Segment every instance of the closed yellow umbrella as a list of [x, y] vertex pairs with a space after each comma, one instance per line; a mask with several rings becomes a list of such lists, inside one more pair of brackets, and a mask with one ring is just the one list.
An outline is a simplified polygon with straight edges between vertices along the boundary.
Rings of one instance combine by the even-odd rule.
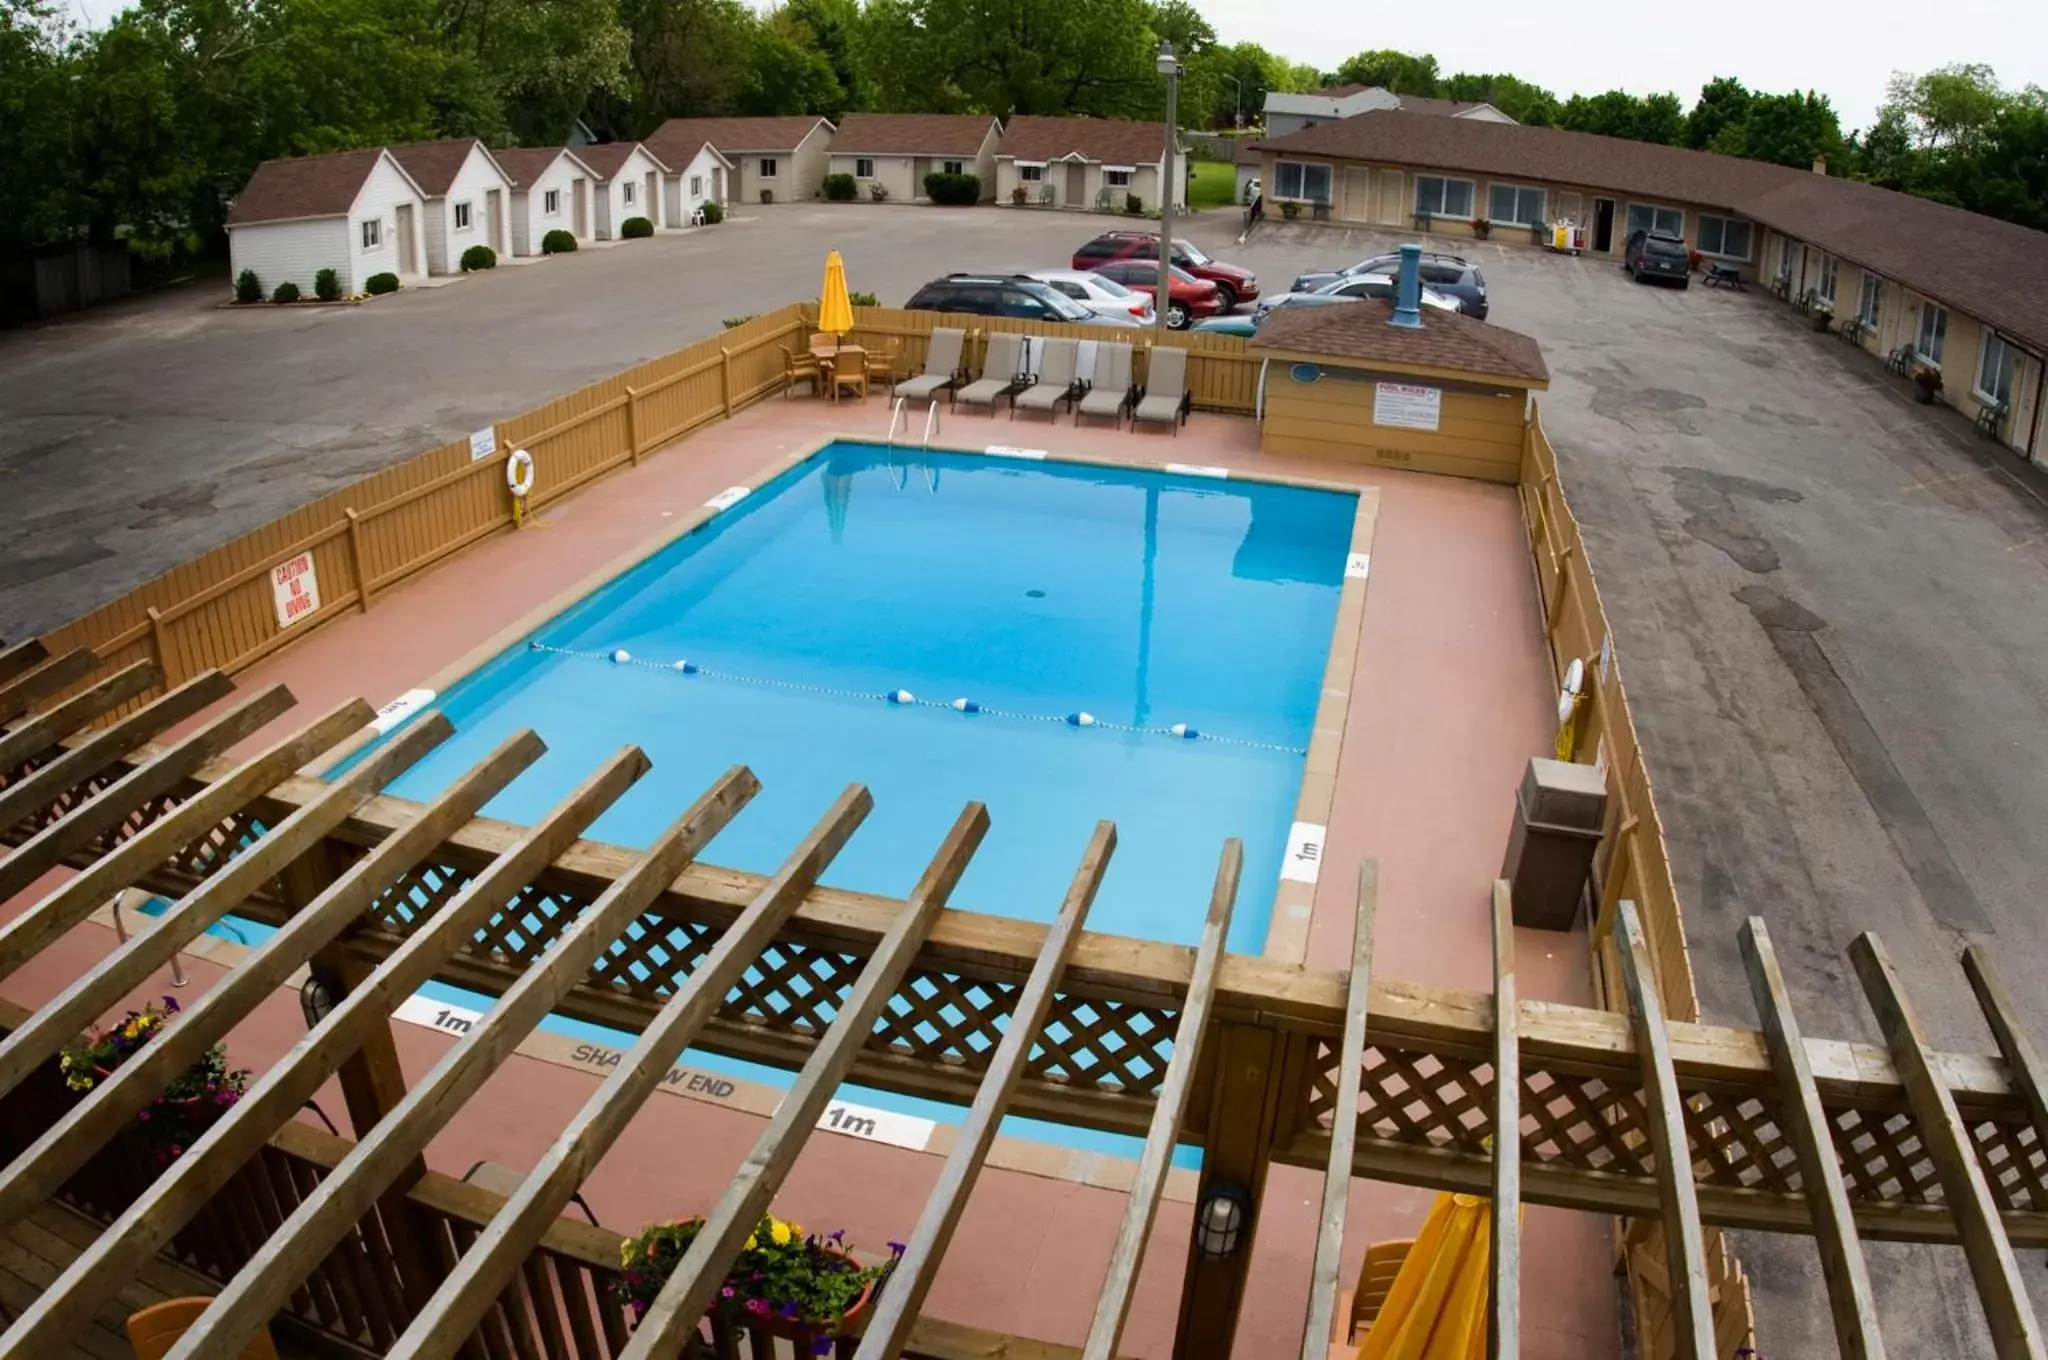
[[854, 320], [845, 275], [844, 264], [840, 252], [835, 249], [828, 253], [821, 293], [818, 330], [843, 336], [854, 328]]
[[1484, 1197], [1441, 1193], [1401, 1267], [1373, 1325], [1357, 1351], [1357, 1360], [1483, 1360], [1486, 1354], [1490, 1204]]

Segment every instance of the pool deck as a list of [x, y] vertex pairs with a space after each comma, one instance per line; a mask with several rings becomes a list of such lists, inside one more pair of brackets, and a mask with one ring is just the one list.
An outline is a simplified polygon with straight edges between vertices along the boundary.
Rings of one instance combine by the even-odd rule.
[[[965, 414], [945, 417], [937, 444], [1015, 444], [1106, 463], [1189, 463], [1273, 479], [1377, 489], [1369, 574], [1355, 628], [1337, 628], [1350, 704], [1328, 789], [1328, 830], [1311, 913], [1291, 950], [1316, 967], [1348, 967], [1357, 869], [1366, 856], [1379, 862], [1375, 976], [1490, 991], [1489, 889], [1507, 841], [1514, 789], [1528, 758], [1549, 746], [1552, 684], [1526, 543], [1512, 487], [1260, 453], [1251, 421], [1196, 414], [1180, 436]], [[527, 528], [488, 539], [377, 597], [370, 612], [342, 619], [237, 677], [240, 693], [283, 681], [299, 699], [285, 726], [358, 694], [378, 706], [415, 687], [439, 688], [504, 646], [535, 610], [567, 603], [671, 537], [721, 490], [758, 482], [834, 433], [876, 439], [889, 420], [880, 395], [864, 403], [771, 399], [544, 509]], [[1129, 1162], [1005, 1141], [980, 1180], [925, 1311], [968, 1324], [1071, 1345], [1082, 1340], [1123, 1210]], [[648, 1219], [706, 1211], [766, 1121], [758, 1089], [723, 1101], [686, 1097], [652, 1101], [585, 1185], [585, 1195], [606, 1226], [631, 1232]], [[1524, 1215], [1523, 1354], [1533, 1360], [1618, 1353], [1609, 1219], [1531, 1206]], [[814, 1137], [777, 1199], [777, 1212], [872, 1247], [907, 1235], [942, 1164], [946, 1131], [924, 1152], [848, 1137]], [[530, 1044], [471, 1101], [427, 1150], [431, 1167], [458, 1177], [478, 1159], [529, 1168], [599, 1078]], [[1299, 1346], [1321, 1176], [1274, 1167], [1239, 1333], [1245, 1354], [1276, 1355]], [[1125, 1338], [1129, 1355], [1169, 1354], [1191, 1217], [1191, 1176], [1181, 1172], [1162, 1206]], [[1529, 999], [1589, 1004], [1584, 935], [1517, 931], [1518, 984]], [[1370, 1241], [1412, 1236], [1432, 1198], [1427, 1191], [1354, 1181], [1343, 1272], [1349, 1278]], [[0, 994], [29, 1007], [45, 1001], [114, 944], [110, 928], [85, 924], [0, 987]], [[294, 997], [281, 990], [231, 1036], [236, 1061], [261, 1069], [303, 1031]], [[421, 1075], [453, 1041], [434, 1029], [394, 1024], [407, 1075]], [[188, 961], [194, 995], [219, 971], [214, 958]], [[320, 1103], [340, 1123], [343, 1105], [331, 1084]], [[39, 888], [0, 908], [5, 919], [41, 894]], [[159, 975], [137, 997], [167, 990]]]

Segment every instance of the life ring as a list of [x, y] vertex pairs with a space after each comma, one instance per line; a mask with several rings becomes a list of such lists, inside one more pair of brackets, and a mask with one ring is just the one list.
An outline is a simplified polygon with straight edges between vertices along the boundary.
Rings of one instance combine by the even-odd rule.
[[506, 465], [506, 484], [512, 495], [522, 500], [530, 494], [534, 483], [534, 460], [531, 454], [523, 449], [516, 449], [509, 455]]
[[1580, 658], [1572, 658], [1563, 677], [1557, 706], [1558, 728], [1554, 744], [1555, 759], [1568, 762], [1574, 759], [1580, 737], [1580, 728], [1586, 697], [1584, 690], [1585, 666]]

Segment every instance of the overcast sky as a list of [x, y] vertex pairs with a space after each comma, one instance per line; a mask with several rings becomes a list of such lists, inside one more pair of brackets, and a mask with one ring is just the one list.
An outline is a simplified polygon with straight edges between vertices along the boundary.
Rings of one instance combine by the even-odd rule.
[[1716, 75], [1734, 75], [1751, 88], [1773, 92], [1812, 88], [1830, 97], [1846, 131], [1870, 123], [1893, 70], [1923, 71], [1955, 62], [1989, 62], [2007, 87], [2048, 83], [2048, 2], [2029, 0], [1784, 0], [1768, 5], [1643, 5], [1607, 8], [1536, 3], [1525, 0], [1471, 0], [1455, 5], [1361, 5], [1352, 0], [1195, 0], [1224, 41], [1254, 41], [1292, 60], [1329, 69], [1354, 51], [1386, 48], [1435, 55], [1443, 71], [1506, 72], [1566, 95], [1621, 88], [1636, 94], [1676, 91], [1688, 108], [1703, 84]]

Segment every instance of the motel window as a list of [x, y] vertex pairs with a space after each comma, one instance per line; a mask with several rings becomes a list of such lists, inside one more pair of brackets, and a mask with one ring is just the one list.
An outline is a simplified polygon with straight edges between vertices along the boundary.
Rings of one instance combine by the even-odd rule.
[[758, 163], [758, 173], [761, 178], [775, 178], [778, 174], [778, 159], [771, 157], [762, 157]]
[[1128, 188], [1131, 182], [1132, 172], [1129, 168], [1116, 167], [1114, 168], [1105, 168], [1104, 175], [1105, 186], [1115, 188]]
[[1490, 186], [1487, 215], [1492, 222], [1500, 224], [1531, 226], [1545, 222], [1545, 190], [1531, 187], [1496, 183]]
[[1922, 302], [1915, 348], [1918, 358], [1924, 363], [1935, 368], [1941, 367], [1946, 331], [1946, 310], [1931, 302]]
[[693, 199], [701, 197], [703, 192], [703, 177], [698, 175], [692, 175], [689, 181], [689, 194]]
[[361, 227], [362, 248], [366, 250], [377, 248], [381, 242], [381, 219], [370, 219], [362, 222]]
[[1643, 231], [1680, 237], [1684, 235], [1684, 214], [1681, 210], [1656, 205], [1630, 203], [1627, 212], [1627, 231], [1630, 236], [1639, 231]]
[[472, 205], [468, 202], [462, 202], [454, 205], [454, 219], [455, 229], [459, 231], [470, 229], [472, 221]]
[[858, 157], [855, 161], [854, 173], [857, 178], [872, 179], [875, 175], [875, 166], [873, 158], [867, 157]]
[[1416, 213], [1426, 215], [1470, 220], [1474, 213], [1474, 181], [1433, 176], [1416, 176]]
[[1037, 164], [1025, 164], [1019, 163], [1018, 168], [1020, 182], [1033, 183], [1043, 182], [1045, 166]]
[[1274, 198], [1281, 200], [1300, 200], [1322, 203], [1330, 202], [1331, 180], [1331, 167], [1327, 165], [1280, 161], [1275, 167]]
[[1882, 277], [1866, 272], [1862, 276], [1857, 315], [1865, 327], [1875, 330], [1880, 316], [1884, 286]]
[[2013, 384], [2016, 351], [2010, 342], [1996, 332], [1986, 330], [1981, 348], [1974, 395], [1985, 405], [2009, 403]]
[[943, 173], [950, 175], [958, 175], [964, 173], [964, 162], [958, 159], [944, 160], [942, 164]]
[[636, 185], [630, 181], [621, 184], [621, 201], [624, 206], [632, 206], [635, 202]]
[[1745, 220], [1702, 214], [1699, 221], [1699, 248], [1703, 253], [1743, 261], [1750, 259], [1752, 244], [1752, 224]]
[[1825, 255], [1821, 258], [1815, 291], [1817, 296], [1832, 305], [1836, 299], [1838, 262], [1834, 257]]
[[546, 191], [544, 195], [543, 210], [545, 215], [550, 216], [560, 215], [560, 191], [552, 189]]

